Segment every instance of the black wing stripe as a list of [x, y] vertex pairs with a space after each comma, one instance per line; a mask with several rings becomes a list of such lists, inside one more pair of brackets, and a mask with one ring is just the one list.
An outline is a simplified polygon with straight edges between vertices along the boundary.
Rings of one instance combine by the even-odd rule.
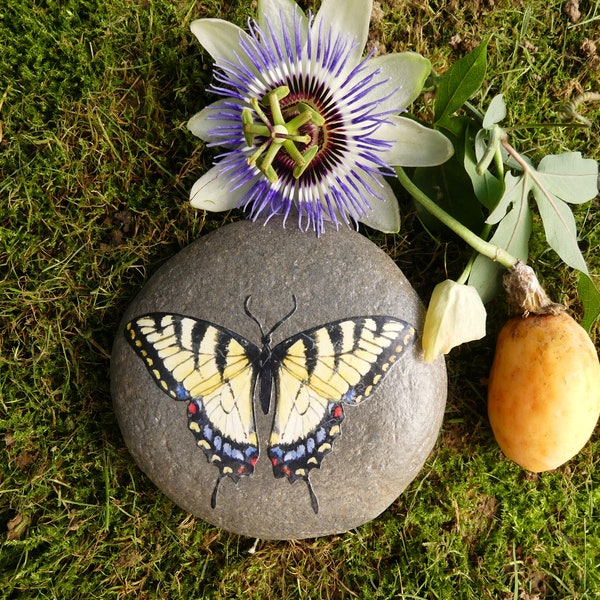
[[329, 335], [333, 349], [334, 363], [333, 367], [337, 372], [339, 361], [343, 346], [343, 331], [339, 323], [333, 323], [327, 331]]
[[319, 355], [319, 351], [314, 336], [308, 336], [302, 339], [304, 346], [304, 355], [306, 368], [309, 378], [310, 378], [316, 367]]
[[232, 338], [223, 332], [217, 332], [216, 341], [214, 349], [214, 357], [216, 365], [221, 377], [223, 376], [228, 365], [229, 365], [230, 353], [229, 343]]
[[197, 321], [193, 326], [191, 330], [189, 344], [190, 351], [191, 351], [195, 358], [196, 368], [198, 368], [199, 352], [202, 341], [205, 337], [208, 326], [207, 323], [201, 321]]

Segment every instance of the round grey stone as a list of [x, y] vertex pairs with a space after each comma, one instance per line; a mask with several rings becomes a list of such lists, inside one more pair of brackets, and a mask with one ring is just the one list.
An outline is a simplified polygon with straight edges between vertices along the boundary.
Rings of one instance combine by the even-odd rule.
[[237, 483], [227, 476], [221, 479], [216, 506], [211, 508], [211, 497], [220, 470], [209, 462], [187, 425], [187, 402], [176, 402], [160, 389], [142, 361], [130, 347], [124, 335], [125, 323], [148, 312], [172, 312], [207, 320], [236, 332], [259, 346], [262, 340], [257, 324], [244, 313], [244, 298], [251, 296], [251, 310], [266, 331], [291, 311], [295, 295], [298, 309], [273, 332], [273, 346], [298, 332], [346, 317], [384, 315], [404, 319], [421, 331], [425, 311], [416, 293], [394, 262], [368, 239], [351, 230], [328, 231], [319, 238], [273, 219], [266, 225], [243, 221], [225, 226], [189, 245], [156, 272], [126, 311], [114, 345], [111, 363], [111, 386], [115, 410], [125, 442], [138, 465], [163, 492], [183, 509], [217, 526], [242, 535], [268, 539], [296, 539], [342, 533], [377, 517], [397, 498], [420, 471], [436, 441], [442, 422], [448, 388], [444, 358], [425, 364], [419, 340], [394, 364], [377, 391], [360, 405], [345, 405], [341, 433], [319, 467], [310, 471], [310, 480], [320, 505], [317, 513], [312, 510], [308, 486], [302, 479], [290, 484], [287, 478], [275, 478], [266, 452], [275, 406], [265, 415], [254, 399], [260, 456], [252, 476], [240, 478]]

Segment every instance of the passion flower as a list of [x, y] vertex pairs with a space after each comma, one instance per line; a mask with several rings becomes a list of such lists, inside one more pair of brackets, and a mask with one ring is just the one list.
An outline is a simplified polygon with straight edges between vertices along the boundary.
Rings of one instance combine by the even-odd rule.
[[326, 221], [336, 226], [360, 221], [383, 231], [398, 231], [399, 212], [395, 195], [383, 176], [396, 176], [391, 166], [430, 166], [444, 162], [452, 153], [452, 145], [443, 135], [401, 115], [420, 92], [431, 69], [430, 61], [412, 52], [363, 57], [373, 0], [345, 0], [343, 12], [335, 0], [324, 0], [316, 15], [305, 15], [293, 0], [258, 0], [258, 21], [249, 20], [249, 34], [229, 22], [217, 19], [194, 20], [190, 28], [215, 61], [214, 81], [210, 90], [221, 98], [191, 118], [187, 127], [210, 146], [224, 146], [213, 167], [194, 184], [189, 198], [195, 208], [221, 212], [238, 206], [247, 210], [252, 219], [282, 215], [286, 218], [295, 206], [300, 227], [322, 232]]

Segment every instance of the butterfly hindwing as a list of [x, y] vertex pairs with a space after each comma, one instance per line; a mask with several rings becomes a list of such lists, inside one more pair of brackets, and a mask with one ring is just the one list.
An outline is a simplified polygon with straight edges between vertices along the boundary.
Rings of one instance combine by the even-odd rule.
[[275, 347], [272, 352], [273, 363], [276, 367], [275, 380], [277, 402], [268, 451], [276, 477], [288, 477], [291, 483], [300, 477], [308, 482], [315, 509], [315, 500], [308, 478], [310, 469], [319, 467], [325, 455], [331, 451], [334, 439], [341, 433], [340, 425], [344, 417], [343, 404], [357, 404], [372, 395], [383, 380], [390, 367], [416, 339], [415, 327], [401, 320], [385, 316], [371, 316], [340, 320], [299, 333]]
[[[188, 401], [188, 424], [209, 462], [219, 468], [219, 480], [226, 475], [236, 481], [242, 476], [251, 475], [259, 455], [253, 404], [253, 397], [257, 374], [256, 363], [260, 354], [259, 348], [241, 336], [225, 328], [206, 321], [176, 314], [154, 313], [133, 319], [126, 327], [126, 336], [131, 346], [141, 358], [161, 389], [175, 400]], [[215, 487], [213, 503], [217, 500]]]

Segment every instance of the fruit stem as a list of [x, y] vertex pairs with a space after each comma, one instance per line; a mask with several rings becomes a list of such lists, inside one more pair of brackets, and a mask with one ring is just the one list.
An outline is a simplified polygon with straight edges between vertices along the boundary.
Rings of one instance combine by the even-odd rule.
[[503, 277], [503, 284], [508, 296], [509, 302], [514, 313], [525, 317], [531, 314], [536, 314], [541, 315], [548, 314], [555, 315], [566, 310], [564, 305], [552, 302], [539, 282], [533, 268], [519, 261], [505, 273]]

